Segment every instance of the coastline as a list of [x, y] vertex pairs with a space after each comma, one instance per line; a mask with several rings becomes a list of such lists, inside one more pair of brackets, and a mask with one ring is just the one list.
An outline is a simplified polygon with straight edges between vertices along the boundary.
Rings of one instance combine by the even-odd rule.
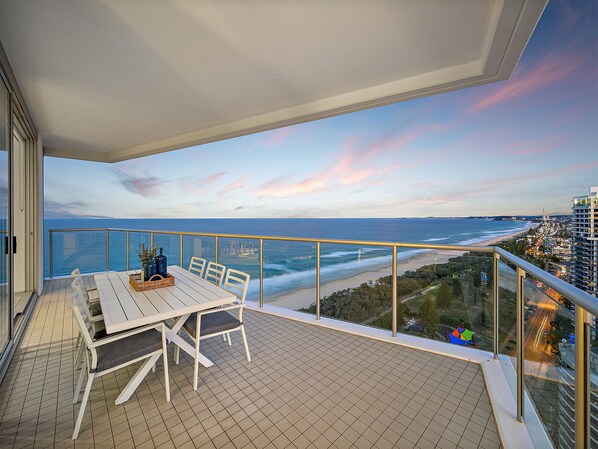
[[[363, 283], [373, 282], [380, 278], [391, 274], [391, 265], [377, 270], [367, 271], [351, 276], [320, 284], [320, 296], [324, 297], [340, 290], [357, 287]], [[434, 264], [444, 264], [451, 258], [458, 257], [467, 251], [430, 250], [423, 253], [416, 254], [403, 260], [397, 262], [397, 277], [408, 271], [413, 271], [422, 266]], [[294, 310], [306, 308], [315, 303], [315, 286], [296, 290], [276, 296], [266, 302], [270, 305]], [[527, 233], [533, 226], [515, 232], [478, 242], [473, 246], [491, 246]]]

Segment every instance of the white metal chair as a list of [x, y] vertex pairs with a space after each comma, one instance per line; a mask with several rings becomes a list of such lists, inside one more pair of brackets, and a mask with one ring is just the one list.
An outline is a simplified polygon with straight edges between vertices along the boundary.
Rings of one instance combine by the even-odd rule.
[[190, 261], [188, 271], [198, 275], [201, 279], [202, 278], [204, 277], [204, 273], [206, 266], [207, 261], [204, 259], [197, 257], [192, 257]]
[[[94, 293], [92, 292], [97, 292], [97, 288], [89, 288], [85, 287], [86, 292], [88, 297], [91, 302], [99, 302], [99, 297]], [[84, 281], [81, 273], [79, 268], [76, 268], [70, 273], [74, 280], [80, 279], [84, 284]]]
[[218, 286], [222, 286], [224, 278], [224, 274], [226, 270], [226, 266], [213, 262], [209, 262], [206, 269], [204, 277], [207, 280]]
[[94, 298], [90, 297], [89, 292], [90, 289], [87, 289], [83, 278], [79, 276], [80, 277], [75, 277], [71, 285], [73, 289], [78, 288], [81, 292], [85, 300], [92, 315], [96, 316], [102, 314], [99, 298]]
[[[245, 299], [249, 284], [250, 276], [243, 272], [232, 269], [228, 269], [224, 283], [223, 288], [230, 291], [236, 295], [238, 302], [231, 305], [192, 314], [187, 320], [183, 326], [186, 333], [194, 340], [195, 344], [194, 376], [193, 385], [194, 390], [198, 389], [199, 366], [199, 344], [201, 339], [228, 334], [229, 346], [231, 343], [229, 332], [240, 330], [242, 337], [247, 359], [250, 363], [251, 359], [242, 317]], [[178, 356], [179, 348], [175, 346], [175, 358], [178, 363]], [[236, 316], [228, 312], [234, 310], [238, 312]]]
[[[71, 284], [73, 292], [77, 291], [82, 299], [84, 303], [81, 305], [85, 307], [90, 321], [92, 325], [93, 333], [94, 338], [100, 338], [105, 336], [105, 329], [102, 312], [99, 303], [94, 303], [89, 300], [89, 297], [85, 288], [82, 277], [76, 277]], [[80, 331], [74, 347], [79, 348], [75, 363], [76, 370], [80, 367], [84, 350], [82, 343], [84, 339]]]
[[[166, 398], [170, 402], [170, 394], [167, 352], [166, 327], [164, 323], [147, 326], [95, 340], [92, 337], [92, 327], [83, 305], [84, 300], [78, 291], [73, 291], [72, 296], [72, 301], [70, 305], [84, 340], [85, 352], [85, 369], [82, 369], [76, 387], [73, 403], [77, 403], [83, 382], [84, 372], [88, 371], [88, 377], [81, 405], [72, 437], [74, 441], [78, 436], [93, 382], [95, 378], [142, 360], [149, 359], [135, 374], [132, 381], [141, 381], [161, 356], [163, 357]], [[116, 400], [117, 405], [124, 397], [128, 397], [133, 393], [125, 388]]]

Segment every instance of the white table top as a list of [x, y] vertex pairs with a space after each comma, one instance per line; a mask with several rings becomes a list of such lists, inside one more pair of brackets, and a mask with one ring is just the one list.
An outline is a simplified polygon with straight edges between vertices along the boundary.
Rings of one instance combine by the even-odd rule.
[[235, 295], [177, 266], [168, 266], [168, 272], [175, 277], [175, 286], [137, 292], [129, 283], [129, 274], [136, 271], [124, 272], [111, 272], [95, 275], [95, 281], [98, 292], [106, 329], [108, 334], [159, 322], [169, 319], [228, 304], [237, 300]]

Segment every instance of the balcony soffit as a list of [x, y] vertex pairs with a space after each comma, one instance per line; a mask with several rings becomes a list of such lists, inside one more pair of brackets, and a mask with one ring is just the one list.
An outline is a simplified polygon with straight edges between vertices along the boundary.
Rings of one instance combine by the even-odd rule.
[[276, 128], [509, 78], [546, 4], [546, 0], [442, 0], [378, 2], [298, 2], [294, 1], [208, 2], [171, 1], [161, 2], [102, 0], [87, 3], [75, 0], [37, 2], [33, 1], [5, 0], [0, 5], [0, 37], [30, 112], [43, 139], [46, 155], [111, 162], [119, 161]]

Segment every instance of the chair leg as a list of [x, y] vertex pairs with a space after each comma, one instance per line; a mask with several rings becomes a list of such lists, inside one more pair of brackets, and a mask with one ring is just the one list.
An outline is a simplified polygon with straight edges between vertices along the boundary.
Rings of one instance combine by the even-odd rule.
[[251, 358], [248, 346], [244, 325], [241, 325], [240, 329], [241, 331], [242, 336], [246, 354], [248, 362], [251, 362]]
[[79, 347], [76, 358], [75, 363], [75, 369], [80, 369], [83, 358], [84, 353], [85, 349], [85, 346], [82, 341]]
[[194, 363], [194, 370], [193, 389], [196, 391], [198, 388], [199, 366], [199, 351], [200, 339], [198, 338], [197, 337], [195, 346]]
[[82, 366], [80, 373], [76, 387], [73, 400], [73, 404], [76, 404], [78, 401], [82, 385], [84, 375], [86, 370]]
[[231, 346], [232, 346], [232, 341], [230, 333], [226, 333], [226, 337], [228, 341], [228, 345]]
[[90, 373], [87, 382], [86, 387], [80, 408], [75, 427], [72, 437], [73, 440], [77, 439], [84, 414], [85, 410], [89, 397], [92, 385], [95, 375], [94, 373]]
[[166, 339], [164, 333], [163, 335], [163, 339], [162, 343], [163, 351], [164, 378], [165, 385], [166, 397], [167, 402], [169, 402], [171, 398], [170, 397], [169, 373], [168, 368], [167, 345]]
[[226, 342], [227, 340], [227, 334], [223, 334], [222, 337], [223, 335], [223, 342]]
[[78, 348], [80, 345], [82, 341], [82, 336], [80, 332], [79, 333], [75, 344], [75, 348]]
[[155, 373], [156, 371], [156, 363], [154, 363], [154, 365], [152, 367], [152, 372]]
[[179, 359], [180, 349], [175, 343], [174, 352], [174, 358], [175, 364], [179, 365]]

